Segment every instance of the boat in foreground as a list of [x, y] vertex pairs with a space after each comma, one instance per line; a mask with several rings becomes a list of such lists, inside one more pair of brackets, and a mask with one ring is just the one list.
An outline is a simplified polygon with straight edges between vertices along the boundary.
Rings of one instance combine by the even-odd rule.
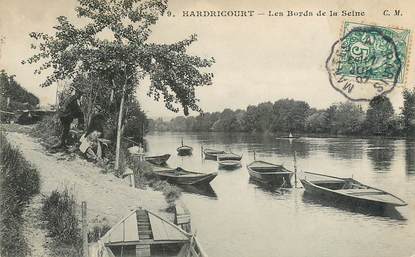
[[236, 169], [241, 167], [242, 166], [240, 161], [238, 160], [221, 160], [223, 161], [218, 161], [218, 165], [220, 169]]
[[161, 179], [167, 180], [167, 182], [182, 185], [200, 185], [209, 183], [217, 176], [217, 172], [207, 173], [202, 173], [190, 171], [184, 169], [180, 167], [174, 169], [170, 168], [166, 169], [158, 169], [154, 168], [153, 173], [157, 175]]
[[216, 160], [217, 160], [217, 158], [219, 154], [223, 154], [227, 153], [225, 151], [212, 149], [207, 148], [203, 150], [204, 155], [205, 159]]
[[220, 161], [231, 160], [235, 160], [240, 161], [242, 159], [242, 155], [240, 155], [230, 152], [225, 152], [227, 153], [219, 154], [217, 156], [217, 160]]
[[300, 180], [304, 187], [306, 193], [317, 196], [335, 200], [336, 201], [342, 201], [359, 206], [379, 207], [394, 206], [404, 206], [408, 204], [398, 197], [379, 189], [363, 184], [358, 181], [351, 178], [343, 178], [320, 174], [319, 173], [305, 172], [305, 178]]
[[208, 257], [201, 247], [195, 236], [183, 230], [174, 224], [156, 214], [146, 209], [139, 208], [133, 211], [110, 229], [99, 241], [100, 249], [96, 252], [105, 253], [109, 256], [117, 257], [126, 256], [138, 256], [142, 257], [163, 256], [179, 257], [183, 256], [194, 257]]
[[263, 161], [255, 161], [246, 166], [248, 170], [250, 177], [258, 181], [269, 184], [277, 184], [282, 185], [286, 187], [291, 187], [291, 178], [294, 172], [287, 170], [284, 166]]
[[163, 154], [165, 155], [151, 156], [146, 156], [145, 159], [146, 161], [152, 163], [150, 164], [161, 165], [165, 165], [167, 161], [170, 157], [172, 155], [168, 154]]

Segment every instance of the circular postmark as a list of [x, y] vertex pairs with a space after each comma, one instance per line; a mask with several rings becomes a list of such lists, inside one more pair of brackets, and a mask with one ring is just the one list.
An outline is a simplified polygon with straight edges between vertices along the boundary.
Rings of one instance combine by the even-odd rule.
[[398, 80], [401, 70], [402, 65], [395, 42], [381, 30], [375, 27], [358, 27], [352, 29], [333, 45], [329, 56], [326, 62], [326, 68], [328, 72], [331, 85], [338, 91], [350, 100], [359, 101], [370, 101], [373, 97], [391, 92], [394, 88]]

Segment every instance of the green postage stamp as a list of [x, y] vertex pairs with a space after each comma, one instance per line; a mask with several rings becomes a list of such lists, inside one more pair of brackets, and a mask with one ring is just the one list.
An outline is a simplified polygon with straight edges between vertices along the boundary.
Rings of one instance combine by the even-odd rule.
[[342, 38], [336, 42], [332, 47], [330, 55], [326, 63], [326, 67], [328, 72], [331, 85], [338, 91], [351, 100], [362, 101], [369, 101], [375, 96], [388, 93], [392, 91], [396, 85], [404, 83], [409, 49], [410, 31], [406, 29], [400, 29], [349, 22], [345, 22]]

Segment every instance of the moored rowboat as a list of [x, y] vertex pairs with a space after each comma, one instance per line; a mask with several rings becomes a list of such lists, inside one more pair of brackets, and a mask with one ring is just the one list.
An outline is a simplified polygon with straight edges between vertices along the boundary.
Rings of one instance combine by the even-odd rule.
[[379, 189], [363, 184], [358, 181], [351, 178], [343, 178], [320, 174], [319, 173], [305, 172], [306, 177], [300, 180], [304, 187], [306, 193], [317, 196], [335, 200], [336, 202], [340, 200], [349, 203], [356, 204], [360, 206], [378, 207], [395, 206], [404, 206], [408, 204], [398, 197]]
[[216, 160], [217, 160], [217, 158], [219, 154], [223, 154], [227, 153], [225, 151], [212, 149], [207, 148], [203, 150], [204, 155], [205, 159]]
[[153, 164], [158, 165], [165, 165], [167, 160], [169, 159], [171, 155], [169, 154], [163, 154], [165, 155], [151, 156], [147, 156], [146, 155], [145, 160]]
[[223, 161], [218, 161], [219, 168], [224, 169], [235, 169], [241, 167], [241, 162], [237, 160], [221, 160]]
[[145, 256], [149, 257], [156, 256], [170, 256], [207, 257], [196, 238], [196, 236], [183, 230], [179, 227], [158, 215], [146, 209], [139, 208], [133, 211], [110, 229], [98, 242], [100, 249], [96, 249], [97, 253], [104, 253], [104, 256], [112, 256], [116, 257], [127, 256]]
[[181, 141], [181, 146], [176, 149], [178, 153], [178, 155], [182, 156], [191, 155], [193, 150], [194, 149], [190, 146], [186, 145], [183, 144], [183, 138]]
[[207, 173], [203, 173], [188, 171], [180, 167], [174, 169], [168, 168], [170, 169], [160, 169], [162, 170], [153, 169], [153, 173], [154, 173], [161, 179], [167, 180], [168, 182], [181, 185], [198, 185], [207, 184], [211, 181], [217, 176], [217, 172]]
[[287, 187], [291, 187], [291, 179], [293, 172], [288, 170], [281, 165], [271, 163], [263, 161], [255, 161], [246, 166], [248, 170], [250, 176], [254, 179], [261, 182], [269, 184], [276, 184], [283, 185]]
[[183, 156], [187, 155], [191, 155], [193, 150], [194, 149], [190, 146], [184, 145], [181, 146], [177, 148], [178, 155]]
[[219, 154], [217, 155], [217, 159], [218, 161], [231, 160], [235, 160], [240, 161], [242, 159], [242, 155], [240, 155], [230, 152], [226, 152], [228, 153]]

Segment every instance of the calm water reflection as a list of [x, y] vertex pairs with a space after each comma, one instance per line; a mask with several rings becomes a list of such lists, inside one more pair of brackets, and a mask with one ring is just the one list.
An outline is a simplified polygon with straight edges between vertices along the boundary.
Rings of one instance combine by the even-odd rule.
[[[201, 160], [201, 146], [234, 151], [243, 155], [243, 167], [232, 171], [221, 170], [209, 189], [184, 189], [184, 199], [192, 214], [193, 225], [205, 249], [210, 256], [223, 257], [250, 257], [289, 256], [308, 257], [313, 256], [348, 257], [352, 256], [361, 257], [375, 256], [379, 257], [410, 256], [415, 253], [415, 162], [415, 142], [403, 140], [330, 138], [302, 138], [294, 140], [278, 139], [274, 137], [244, 134], [204, 133], [195, 134], [172, 133], [159, 133], [146, 136], [150, 153], [172, 153], [172, 157], [168, 162], [170, 166], [181, 166], [188, 169], [204, 172], [218, 171], [218, 167], [215, 161]], [[338, 176], [353, 177], [361, 182], [378, 187], [395, 194], [408, 202], [408, 206], [380, 213], [368, 212], [364, 210], [356, 210], [347, 206], [334, 206], [330, 203], [308, 197], [302, 188], [283, 190], [265, 187], [250, 180], [246, 167], [253, 159], [254, 150], [258, 159], [284, 164], [288, 169], [293, 169], [293, 150], [297, 152], [297, 164], [300, 178], [302, 171], [313, 171]], [[178, 157], [175, 150], [183, 138], [185, 144], [193, 146], [194, 150], [193, 157]]]
[[365, 207], [357, 206], [353, 206], [349, 204], [343, 203], [338, 203], [334, 204], [329, 200], [317, 198], [307, 193], [303, 193], [303, 198], [304, 204], [309, 204], [318, 206], [322, 206], [330, 208], [335, 208], [351, 212], [360, 213], [365, 215], [372, 216], [382, 217], [386, 219], [391, 219], [405, 221], [406, 219], [397, 209], [392, 207], [381, 210], [377, 208], [373, 209], [369, 209]]
[[385, 172], [390, 170], [393, 158], [394, 158], [395, 146], [395, 142], [391, 140], [387, 139], [369, 139], [368, 141], [367, 154], [370, 160], [372, 161], [373, 169], [380, 172], [385, 171]]
[[406, 141], [405, 144], [405, 151], [406, 169], [408, 174], [415, 174], [415, 141]]
[[349, 160], [354, 159], [358, 160], [363, 158], [365, 142], [365, 140], [360, 140], [346, 141], [343, 139], [333, 138], [335, 139], [328, 139], [327, 147], [327, 151], [331, 156], [332, 158], [339, 159], [347, 159]]

